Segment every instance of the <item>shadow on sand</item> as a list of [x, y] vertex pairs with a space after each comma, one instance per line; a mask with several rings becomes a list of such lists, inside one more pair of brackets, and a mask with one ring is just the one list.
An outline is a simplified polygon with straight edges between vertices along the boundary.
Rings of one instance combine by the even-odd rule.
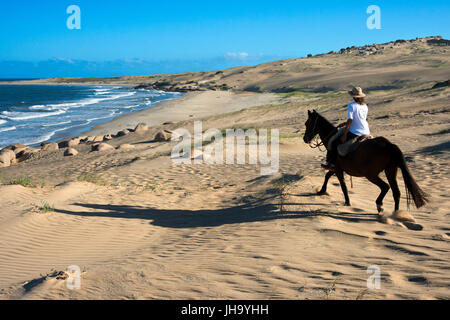
[[[189, 210], [177, 209], [171, 210], [137, 206], [113, 205], [76, 203], [74, 205], [81, 207], [81, 211], [72, 211], [60, 209], [54, 209], [59, 213], [87, 217], [99, 217], [149, 220], [152, 225], [170, 228], [183, 228], [214, 227], [231, 224], [266, 221], [280, 219], [292, 219], [311, 218], [323, 216], [329, 217], [350, 222], [374, 222], [379, 220], [377, 214], [346, 212], [328, 212], [317, 210], [291, 211], [287, 210], [280, 214], [278, 206], [272, 204], [240, 205], [224, 209], [210, 210]], [[294, 205], [298, 207], [313, 205], [310, 203], [286, 203], [284, 208]]]

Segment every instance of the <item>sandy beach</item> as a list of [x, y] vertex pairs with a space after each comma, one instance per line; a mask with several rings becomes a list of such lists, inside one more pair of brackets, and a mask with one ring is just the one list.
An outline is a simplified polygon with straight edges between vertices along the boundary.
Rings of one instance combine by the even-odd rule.
[[[77, 156], [65, 156], [67, 146], [52, 150], [36, 150], [25, 160], [0, 169], [0, 199], [2, 206], [0, 217], [0, 299], [450, 299], [450, 233], [449, 158], [450, 88], [441, 82], [448, 80], [450, 56], [448, 47], [429, 47], [424, 40], [409, 43], [387, 46], [383, 54], [368, 56], [330, 54], [311, 58], [280, 61], [258, 66], [224, 71], [225, 77], [215, 82], [237, 88], [230, 90], [189, 91], [178, 99], [163, 102], [153, 108], [125, 115], [97, 126], [83, 135], [101, 140], [113, 148], [96, 152], [93, 139], [73, 144]], [[375, 202], [380, 189], [363, 178], [354, 178], [349, 192], [352, 205], [346, 208], [337, 179], [331, 178], [327, 196], [316, 195], [326, 173], [320, 167], [326, 154], [303, 143], [307, 110], [315, 109], [336, 125], [346, 119], [346, 105], [352, 101], [346, 90], [356, 82], [367, 89], [370, 127], [373, 135], [385, 137], [400, 147], [417, 182], [432, 198], [427, 206], [407, 212], [404, 182], [400, 173], [398, 179], [402, 195], [400, 208], [411, 223], [392, 215], [394, 206], [391, 191], [386, 195], [384, 216], [378, 215]], [[260, 164], [174, 164], [169, 153], [178, 142], [155, 140], [157, 133], [184, 128], [192, 132], [195, 120], [202, 120], [203, 129], [279, 129], [279, 171], [274, 175], [262, 176]], [[81, 284], [78, 290], [68, 290], [64, 276], [67, 266], [79, 265]], [[368, 268], [374, 266], [381, 272], [381, 288], [367, 288]], [[134, 129], [141, 122], [149, 127], [116, 136], [123, 129]], [[176, 75], [186, 80], [209, 75]], [[358, 65], [358, 72], [340, 72]]]

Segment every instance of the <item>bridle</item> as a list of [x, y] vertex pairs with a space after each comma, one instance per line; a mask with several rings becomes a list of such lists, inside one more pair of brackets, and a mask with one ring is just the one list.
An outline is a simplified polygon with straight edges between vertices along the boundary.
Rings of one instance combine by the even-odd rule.
[[[319, 151], [323, 152], [327, 150], [326, 146], [324, 151], [319, 147], [324, 146], [324, 144], [323, 140], [324, 140], [328, 139], [333, 133], [333, 131], [331, 131], [322, 141], [319, 134], [314, 135], [316, 136], [307, 144], [312, 148], [318, 148], [319, 150]], [[316, 116], [316, 117], [312, 131], [313, 132], [315, 131], [319, 117], [320, 116]]]

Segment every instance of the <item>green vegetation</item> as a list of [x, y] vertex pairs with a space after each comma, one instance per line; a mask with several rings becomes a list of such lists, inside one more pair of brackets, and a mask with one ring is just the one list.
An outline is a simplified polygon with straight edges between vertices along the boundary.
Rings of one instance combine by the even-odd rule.
[[83, 182], [87, 182], [99, 185], [105, 185], [105, 183], [101, 176], [91, 173], [84, 173], [77, 177], [77, 181]]
[[279, 134], [279, 138], [280, 140], [285, 139], [302, 138], [303, 136], [303, 134], [296, 133], [292, 133], [290, 134]]
[[425, 67], [432, 68], [437, 68], [446, 67], [450, 66], [450, 63], [442, 63], [440, 64], [429, 65]]
[[41, 211], [45, 213], [46, 212], [53, 212], [54, 210], [54, 206], [50, 205], [48, 202], [42, 201]]
[[295, 90], [293, 91], [282, 93], [277, 93], [278, 96], [282, 98], [300, 97], [309, 97], [313, 95], [315, 95], [315, 93], [303, 91]]
[[24, 178], [20, 178], [12, 179], [8, 182], [5, 184], [12, 185], [21, 185], [25, 187], [35, 188], [36, 186], [32, 181], [30, 177], [22, 177]]
[[148, 184], [143, 188], [146, 190], [156, 191], [159, 187], [159, 185], [153, 184]]

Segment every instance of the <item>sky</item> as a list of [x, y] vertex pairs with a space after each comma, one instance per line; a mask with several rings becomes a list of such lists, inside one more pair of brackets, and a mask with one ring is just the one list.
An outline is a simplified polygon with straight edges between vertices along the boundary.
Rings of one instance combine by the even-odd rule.
[[[337, 50], [344, 47], [435, 35], [449, 38], [450, 28], [450, 0], [411, 1], [407, 0], [298, 1], [232, 0], [222, 1], [114, 0], [13, 0], [0, 0], [0, 78], [23, 78], [77, 76], [104, 76], [137, 75], [209, 70], [216, 70], [241, 65], [251, 65], [286, 58], [295, 58]], [[380, 9], [381, 29], [368, 29], [366, 22], [370, 15], [366, 12], [369, 5], [377, 5]], [[80, 29], [69, 29], [66, 22], [71, 15], [66, 12], [69, 5], [77, 5], [80, 9]]]

